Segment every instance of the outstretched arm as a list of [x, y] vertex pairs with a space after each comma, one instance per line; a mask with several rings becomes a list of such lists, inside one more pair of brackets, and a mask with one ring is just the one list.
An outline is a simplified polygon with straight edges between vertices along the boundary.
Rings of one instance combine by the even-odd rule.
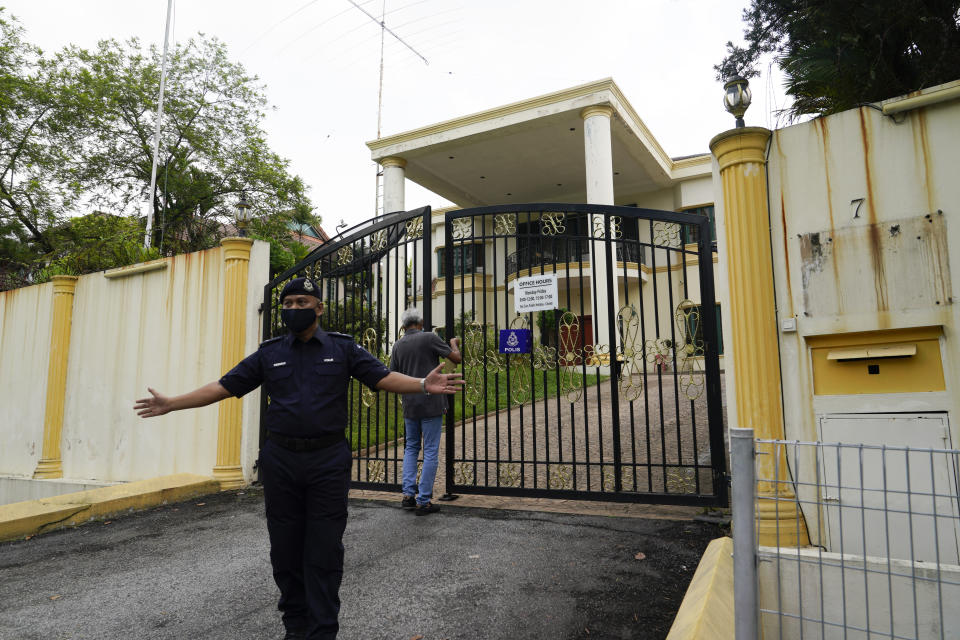
[[462, 362], [462, 355], [459, 349], [459, 338], [455, 337], [450, 339], [449, 344], [451, 348], [451, 352], [445, 357], [455, 364], [458, 364]]
[[[441, 363], [425, 377], [427, 392], [433, 394], [455, 394], [464, 383], [459, 373], [445, 374], [441, 372], [443, 366]], [[396, 372], [392, 372], [380, 380], [375, 387], [379, 389], [396, 393], [413, 394], [422, 393], [420, 379], [412, 377]]]
[[172, 411], [206, 406], [232, 396], [217, 380], [185, 394], [171, 397], [163, 395], [148, 387], [152, 397], [144, 398], [137, 400], [134, 407], [139, 416], [146, 418], [163, 415]]

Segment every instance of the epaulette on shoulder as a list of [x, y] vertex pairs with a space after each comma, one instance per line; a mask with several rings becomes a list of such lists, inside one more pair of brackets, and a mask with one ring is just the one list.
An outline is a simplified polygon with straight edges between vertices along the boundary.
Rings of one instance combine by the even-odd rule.
[[260, 343], [260, 348], [261, 348], [272, 343], [278, 342], [278, 341], [282, 340], [283, 336], [280, 336], [272, 338]]
[[354, 336], [347, 334], [331, 331], [327, 331], [328, 335], [338, 338], [342, 339], [346, 339], [351, 341], [355, 341]]

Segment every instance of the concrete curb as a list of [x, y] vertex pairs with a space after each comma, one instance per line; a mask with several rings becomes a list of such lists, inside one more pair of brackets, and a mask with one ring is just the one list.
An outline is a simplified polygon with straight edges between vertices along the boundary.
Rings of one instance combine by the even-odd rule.
[[[702, 511], [702, 507], [683, 506], [562, 499], [519, 497], [511, 497], [475, 494], [462, 494], [454, 501], [440, 501], [438, 491], [434, 498], [444, 508], [455, 508], [464, 507], [488, 509], [513, 510], [568, 514], [573, 515], [617, 517], [671, 520], [691, 520]], [[399, 505], [400, 493], [359, 489], [351, 489], [348, 496], [352, 499], [385, 502]]]
[[732, 554], [733, 550], [732, 539], [727, 537], [712, 540], [703, 555], [670, 630], [667, 640], [734, 640], [734, 594]]
[[11, 540], [78, 525], [93, 519], [111, 517], [122, 513], [219, 492], [220, 484], [211, 477], [183, 473], [66, 494], [58, 496], [0, 506], [0, 541]]

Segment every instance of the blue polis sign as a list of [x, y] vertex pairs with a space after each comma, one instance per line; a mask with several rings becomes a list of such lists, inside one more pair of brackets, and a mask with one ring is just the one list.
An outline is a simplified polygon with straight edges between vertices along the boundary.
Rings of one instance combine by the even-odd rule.
[[531, 352], [532, 335], [531, 329], [505, 329], [500, 330], [499, 349], [500, 353], [510, 353], [515, 354]]

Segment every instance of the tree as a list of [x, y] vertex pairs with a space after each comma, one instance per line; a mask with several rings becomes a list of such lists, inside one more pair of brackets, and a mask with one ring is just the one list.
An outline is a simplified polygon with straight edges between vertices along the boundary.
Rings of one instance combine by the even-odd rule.
[[0, 288], [22, 285], [37, 260], [55, 248], [47, 232], [62, 221], [81, 193], [80, 185], [74, 178], [77, 167], [76, 160], [82, 155], [77, 133], [90, 126], [88, 100], [68, 81], [69, 73], [58, 62], [44, 59], [40, 50], [23, 40], [23, 29], [0, 8]]
[[[148, 196], [161, 59], [155, 47], [144, 51], [135, 39], [122, 43], [104, 40], [92, 51], [70, 46], [50, 57], [25, 40], [20, 24], [0, 7], [0, 290], [20, 286], [57, 271], [72, 273], [121, 265], [115, 261], [145, 259], [155, 254], [135, 250], [138, 225], [141, 239], [146, 225], [139, 209]], [[316, 226], [320, 219], [314, 214], [302, 180], [289, 172], [288, 162], [269, 149], [261, 124], [267, 105], [263, 87], [238, 64], [230, 61], [223, 43], [200, 35], [170, 52], [157, 187], [151, 199], [155, 222], [152, 244], [166, 255], [209, 248], [231, 231], [234, 207], [242, 191], [253, 199], [259, 218], [252, 226], [253, 236], [271, 241], [271, 263], [289, 266], [307, 252], [291, 234], [291, 224]], [[96, 227], [118, 241], [104, 245], [95, 234], [77, 231]], [[95, 224], [70, 220], [90, 210], [102, 213]], [[92, 260], [93, 254], [113, 257]]]
[[[155, 223], [154, 242], [166, 252], [194, 251], [214, 246], [223, 234], [223, 223], [232, 220], [234, 206], [242, 190], [252, 197], [260, 214], [312, 211], [301, 179], [288, 173], [288, 162], [270, 150], [260, 124], [268, 106], [263, 87], [238, 64], [229, 60], [225, 45], [214, 38], [200, 36], [170, 50], [156, 190], [151, 199]], [[93, 189], [92, 201], [99, 209], [134, 214], [149, 192], [156, 100], [159, 91], [161, 58], [156, 46], [144, 52], [136, 38], [123, 43], [112, 40], [102, 41], [93, 52], [70, 46], [57, 57], [103, 108], [96, 129], [86, 141], [87, 160], [82, 181]]]
[[719, 81], [737, 75], [748, 78], [757, 76], [756, 65], [761, 56], [772, 54], [786, 76], [785, 90], [794, 99], [786, 114], [792, 118], [805, 114], [826, 115], [957, 79], [960, 74], [960, 0], [877, 0], [870, 2], [855, 0], [753, 0], [744, 13], [746, 47], [727, 42], [728, 55], [715, 68]]
[[50, 264], [37, 273], [34, 282], [43, 282], [51, 275], [64, 274], [73, 275], [110, 269], [161, 257], [157, 247], [146, 249], [143, 245], [144, 228], [136, 218], [119, 216], [96, 212], [85, 216], [74, 217], [48, 232], [50, 240], [57, 247], [46, 257]]

